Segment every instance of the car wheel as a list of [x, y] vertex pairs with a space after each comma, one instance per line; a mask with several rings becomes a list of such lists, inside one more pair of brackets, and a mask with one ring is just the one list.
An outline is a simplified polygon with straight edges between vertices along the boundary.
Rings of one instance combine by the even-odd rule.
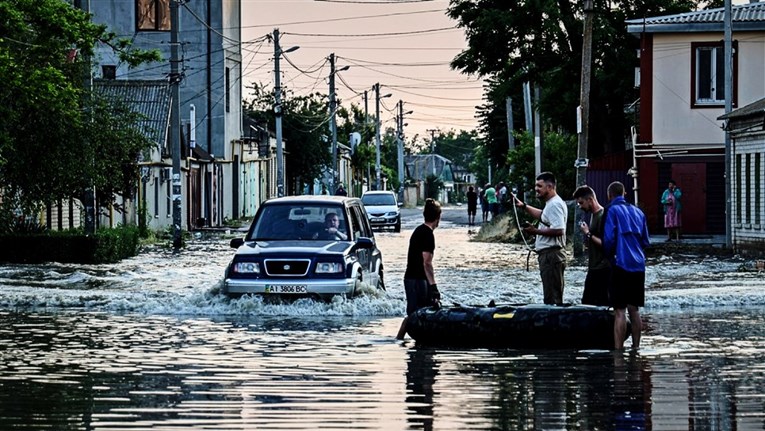
[[401, 219], [399, 218], [394, 228], [394, 232], [399, 233], [401, 230]]
[[386, 290], [384, 280], [384, 270], [382, 265], [381, 263], [380, 268], [378, 273], [377, 290], [381, 290], [384, 291]]

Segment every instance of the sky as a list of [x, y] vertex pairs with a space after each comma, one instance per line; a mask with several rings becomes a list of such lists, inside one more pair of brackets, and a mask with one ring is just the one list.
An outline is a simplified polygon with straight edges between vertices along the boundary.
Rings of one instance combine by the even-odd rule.
[[[328, 93], [330, 68], [327, 59], [332, 52], [336, 57], [336, 68], [350, 66], [348, 70], [336, 73], [336, 90], [343, 107], [349, 107], [352, 102], [364, 109], [363, 91], [367, 90], [369, 115], [375, 115], [374, 83], [380, 83], [382, 129], [395, 126], [396, 104], [402, 99], [405, 112], [414, 111], [405, 117], [407, 142], [417, 135], [429, 141], [432, 133], [476, 129], [477, 123], [475, 118], [476, 106], [482, 104], [482, 82], [476, 78], [450, 69], [449, 63], [466, 45], [464, 34], [446, 14], [448, 0], [405, 2], [392, 0], [242, 0], [243, 78], [245, 86], [260, 82], [273, 89], [274, 71], [272, 42], [254, 42], [278, 27], [280, 34], [280, 44], [283, 50], [299, 45], [297, 50], [286, 54], [280, 62], [282, 85], [301, 95], [316, 92]], [[251, 93], [246, 87], [243, 95], [246, 99]]]

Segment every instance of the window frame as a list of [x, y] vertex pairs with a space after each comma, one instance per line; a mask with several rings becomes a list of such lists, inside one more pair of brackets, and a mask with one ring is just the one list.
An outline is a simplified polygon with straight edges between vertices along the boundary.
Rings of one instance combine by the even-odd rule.
[[[705, 49], [714, 48], [716, 55], [724, 50], [724, 45], [722, 41], [712, 41], [708, 42], [691, 42], [691, 57], [690, 90], [691, 91], [690, 104], [692, 109], [717, 108], [724, 107], [725, 100], [716, 99], [711, 101], [700, 101], [697, 96], [698, 82], [698, 70], [697, 66], [698, 60], [698, 53], [700, 49]], [[738, 44], [735, 40], [732, 45], [733, 53], [733, 86], [732, 103], [734, 107], [737, 106], [737, 102], [738, 90], [737, 86], [738, 80]], [[724, 75], [724, 68], [722, 72]]]
[[[135, 0], [135, 27], [137, 32], [168, 32], [171, 30], [170, 15], [170, 2], [174, 0]], [[141, 12], [144, 7], [149, 8], [153, 4], [154, 9], [153, 13], [154, 23], [153, 27], [142, 26]], [[166, 17], [166, 21], [162, 19]], [[163, 21], [165, 25], [163, 27]]]

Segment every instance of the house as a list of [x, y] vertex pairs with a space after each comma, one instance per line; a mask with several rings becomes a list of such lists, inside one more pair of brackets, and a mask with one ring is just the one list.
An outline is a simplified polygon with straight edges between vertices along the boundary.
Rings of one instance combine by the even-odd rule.
[[[227, 219], [234, 218], [242, 209], [241, 175], [234, 175], [235, 164], [234, 152], [242, 137], [242, 103], [241, 0], [213, 0], [205, 2], [181, 2], [179, 8], [179, 35], [181, 57], [180, 116], [185, 125], [182, 175], [183, 229], [220, 225]], [[168, 81], [170, 70], [170, 0], [165, 0], [91, 1], [93, 21], [107, 26], [109, 31], [131, 39], [135, 48], [159, 50], [164, 61], [131, 68], [117, 57], [109, 46], [98, 49], [94, 58], [96, 78], [119, 81]], [[172, 192], [167, 169], [172, 163], [172, 145], [166, 138], [150, 160], [145, 160], [142, 180], [146, 184], [155, 184], [151, 199], [159, 206], [167, 205], [156, 214], [152, 221], [151, 228], [165, 228], [172, 225], [172, 216], [168, 217]]]
[[[674, 179], [683, 192], [683, 234], [720, 234], [725, 232], [725, 175], [724, 132], [719, 118], [724, 112], [723, 8], [628, 20], [627, 31], [640, 39], [639, 62], [640, 115], [633, 152], [635, 161], [631, 172], [636, 175], [639, 199], [648, 219], [651, 231], [662, 231], [663, 218], [660, 197], [670, 179]], [[734, 54], [733, 61], [733, 108], [751, 104], [765, 96], [765, 2], [733, 6], [732, 21]]]
[[718, 118], [727, 121], [727, 128], [731, 137], [731, 203], [731, 238], [733, 248], [739, 252], [754, 251], [762, 253], [765, 249], [765, 173], [763, 164], [765, 160], [765, 97]]
[[138, 220], [131, 220], [139, 214], [145, 218], [146, 225], [149, 229], [156, 230], [163, 228], [172, 222], [172, 203], [170, 199], [171, 176], [170, 172], [172, 164], [169, 160], [163, 160], [162, 151], [167, 148], [171, 93], [168, 80], [128, 80], [94, 79], [93, 86], [95, 92], [108, 99], [118, 101], [143, 117], [138, 126], [154, 144], [148, 154], [143, 155], [139, 162], [140, 170], [140, 177], [137, 188], [137, 208], [127, 203], [124, 197], [115, 197], [116, 202], [124, 208], [121, 219], [117, 220], [113, 212], [98, 215], [99, 220], [98, 225], [113, 227], [116, 223], [129, 224], [138, 224]]
[[[418, 188], [417, 199], [425, 199], [425, 181], [427, 177], [434, 175], [443, 182], [443, 188], [439, 197], [440, 203], [448, 203], [449, 192], [453, 192], [455, 184], [454, 176], [452, 170], [452, 163], [449, 159], [437, 154], [424, 154], [420, 155], [405, 155], [404, 162], [406, 173], [406, 177], [415, 181]], [[408, 194], [404, 196], [408, 197]]]

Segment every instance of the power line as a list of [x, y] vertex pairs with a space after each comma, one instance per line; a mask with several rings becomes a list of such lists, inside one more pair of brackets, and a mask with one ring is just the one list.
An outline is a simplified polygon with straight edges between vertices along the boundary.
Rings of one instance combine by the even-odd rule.
[[282, 34], [287, 35], [310, 37], [345, 37], [343, 38], [352, 37], [367, 37], [390, 36], [396, 36], [431, 33], [453, 30], [459, 30], [455, 27], [444, 27], [432, 29], [420, 30], [401, 32], [374, 33], [360, 34], [338, 34], [316, 33], [307, 33], [285, 32]]
[[423, 13], [444, 12], [444, 9], [431, 9], [429, 10], [407, 12], [399, 12], [382, 14], [351, 17], [334, 18], [318, 20], [298, 21], [282, 23], [254, 25], [241, 27], [242, 29], [249, 28], [254, 28], [265, 27], [269, 28], [274, 27], [282, 27], [290, 25], [312, 24], [317, 23], [325, 23], [341, 21], [347, 21], [361, 19], [365, 19], [385, 17], [396, 16], [421, 14]]

